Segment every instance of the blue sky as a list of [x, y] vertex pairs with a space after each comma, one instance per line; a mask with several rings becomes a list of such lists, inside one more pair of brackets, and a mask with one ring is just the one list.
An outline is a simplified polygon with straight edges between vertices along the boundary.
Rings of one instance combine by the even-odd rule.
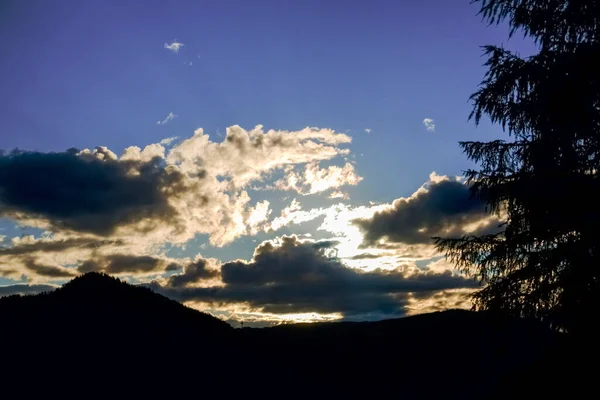
[[[298, 131], [306, 127], [329, 128], [352, 137], [346, 161], [322, 160], [322, 166], [351, 163], [361, 182], [344, 188], [349, 197], [342, 202], [349, 207], [368, 206], [373, 203], [390, 204], [394, 199], [410, 196], [429, 180], [432, 171], [452, 177], [471, 166], [456, 144], [460, 140], [487, 140], [505, 135], [484, 121], [478, 129], [467, 118], [471, 107], [467, 100], [485, 73], [480, 45], [500, 44], [528, 55], [535, 47], [519, 38], [508, 40], [506, 27], [488, 27], [477, 14], [477, 6], [465, 1], [239, 1], [53, 1], [31, 0], [26, 2], [4, 1], [0, 6], [0, 93], [0, 148], [59, 153], [69, 148], [90, 149], [103, 145], [120, 155], [127, 146], [145, 146], [170, 137], [189, 138], [197, 128], [203, 128], [214, 143], [224, 141], [226, 128], [237, 124], [248, 131], [260, 124], [266, 130]], [[202, 255], [226, 261], [237, 258], [250, 259], [257, 244], [286, 232], [326, 237], [315, 220], [302, 227], [288, 226], [276, 234], [264, 232], [238, 238], [224, 247], [203, 245]], [[338, 201], [323, 196], [248, 190], [252, 203], [269, 200], [273, 218], [296, 197], [305, 209], [327, 208]], [[198, 233], [192, 241], [167, 255], [193, 257], [211, 234]], [[6, 218], [2, 224], [6, 239], [27, 230], [14, 229], [15, 218]], [[434, 120], [435, 130], [430, 132], [422, 122], [427, 118]], [[183, 43], [176, 53], [164, 46], [173, 43]], [[171, 112], [177, 117], [159, 125]]]

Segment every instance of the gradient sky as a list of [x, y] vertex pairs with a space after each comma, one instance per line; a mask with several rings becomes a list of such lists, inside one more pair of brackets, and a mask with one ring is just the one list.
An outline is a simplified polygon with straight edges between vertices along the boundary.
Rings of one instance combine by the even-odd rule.
[[[456, 144], [460, 140], [487, 140], [505, 135], [485, 121], [477, 128], [468, 120], [470, 96], [485, 73], [480, 45], [500, 44], [528, 55], [535, 47], [519, 38], [508, 39], [506, 27], [487, 27], [468, 0], [378, 1], [76, 1], [3, 1], [0, 5], [0, 93], [0, 147], [45, 153], [104, 146], [120, 156], [128, 146], [144, 147], [167, 138], [179, 137], [165, 146], [167, 153], [202, 128], [213, 143], [225, 142], [226, 128], [238, 125], [246, 132], [261, 124], [267, 130], [297, 132], [306, 127], [327, 128], [351, 138], [351, 143], [336, 142], [332, 147], [350, 152], [308, 161], [323, 169], [322, 180], [333, 179], [331, 166], [351, 165], [342, 179], [321, 191], [306, 195], [306, 189], [268, 190], [290, 176], [291, 170], [265, 168], [263, 177], [243, 187], [249, 197], [248, 208], [268, 200], [271, 212], [266, 220], [226, 243], [209, 243], [213, 230], [195, 228], [194, 238], [181, 243], [167, 236], [146, 255], [172, 260], [188, 258], [219, 259], [211, 264], [218, 270], [220, 263], [242, 258], [253, 269], [251, 258], [256, 247], [266, 240], [280, 240], [284, 234], [309, 235], [318, 242], [293, 242], [299, 247], [345, 236], [323, 228], [321, 216], [303, 224], [286, 224], [274, 231], [267, 228], [295, 198], [306, 212], [342, 204], [350, 209], [365, 208], [358, 217], [370, 218], [377, 209], [365, 210], [376, 205], [398, 211], [401, 205], [392, 206], [394, 199], [418, 197], [417, 190], [438, 194], [435, 188], [445, 182], [460, 183], [453, 178], [471, 166]], [[91, 255], [59, 261], [34, 253], [9, 256], [7, 250], [24, 244], [11, 239], [34, 234], [32, 241], [74, 238], [76, 229], [60, 233], [52, 216], [45, 211], [29, 215], [35, 223], [14, 211], [28, 213], [32, 208], [1, 196], [17, 188], [0, 179], [0, 237], [5, 254], [0, 253], [0, 285], [12, 285], [15, 281], [42, 284], [60, 283], [67, 277], [41, 273], [25, 263], [32, 260], [54, 268], [75, 269]], [[392, 243], [410, 243], [399, 232], [412, 223], [395, 221], [360, 225], [361, 237], [383, 238]], [[446, 232], [473, 220], [458, 206], [458, 220], [446, 219], [447, 210], [432, 214], [444, 220]], [[414, 262], [418, 269], [439, 260], [439, 254], [427, 253], [428, 257], [395, 254], [403, 262]], [[160, 275], [128, 274], [124, 268], [122, 276], [170, 289]], [[249, 303], [254, 316], [265, 310], [264, 303]], [[440, 203], [423, 201], [426, 206], [413, 208], [411, 216]], [[304, 175], [306, 162], [294, 162], [295, 173]], [[235, 296], [222, 294], [224, 301], [245, 301], [237, 291]], [[440, 189], [441, 202], [455, 199]], [[342, 192], [347, 198], [328, 199], [333, 192]], [[185, 301], [201, 301], [188, 294], [177, 297]], [[345, 267], [361, 269], [367, 266], [342, 263]], [[137, 233], [131, 241], [145, 240]], [[360, 252], [369, 248], [365, 238]], [[212, 300], [202, 294], [203, 304]], [[187, 264], [180, 262], [183, 275]], [[435, 127], [425, 125], [430, 118]]]

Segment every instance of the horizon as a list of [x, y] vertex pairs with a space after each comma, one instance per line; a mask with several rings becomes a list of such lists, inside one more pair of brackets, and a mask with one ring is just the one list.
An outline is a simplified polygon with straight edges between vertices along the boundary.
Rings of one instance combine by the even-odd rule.
[[431, 237], [494, 232], [501, 218], [487, 213], [483, 204], [470, 197], [462, 172], [473, 166], [458, 147], [458, 141], [508, 138], [504, 131], [484, 118], [478, 126], [468, 119], [471, 108], [468, 100], [486, 73], [480, 45], [499, 44], [526, 55], [535, 51], [535, 44], [515, 34], [509, 41], [507, 26], [487, 26], [470, 3], [429, 0], [415, 4], [316, 2], [254, 2], [232, 1], [215, 4], [181, 1], [171, 8], [145, 2], [4, 2], [0, 16], [4, 62], [0, 63], [0, 90], [8, 95], [0, 103], [0, 188], [0, 292], [33, 293], [61, 285], [77, 275], [93, 271], [104, 272], [131, 283], [149, 286], [158, 293], [225, 320], [260, 325], [300, 322], [377, 320], [470, 306], [468, 295], [479, 286], [475, 280], [456, 270], [434, 247]]

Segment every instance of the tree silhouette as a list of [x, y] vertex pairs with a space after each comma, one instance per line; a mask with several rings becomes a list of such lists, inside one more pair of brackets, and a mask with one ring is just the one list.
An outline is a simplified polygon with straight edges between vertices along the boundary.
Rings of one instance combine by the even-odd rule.
[[485, 116], [509, 133], [511, 141], [459, 142], [467, 156], [480, 165], [480, 169], [465, 171], [472, 193], [487, 203], [489, 211], [503, 217], [502, 231], [495, 234], [457, 238], [434, 238], [436, 244], [458, 268], [477, 277], [486, 285], [474, 295], [474, 309], [499, 310], [521, 316], [532, 316], [571, 332], [583, 332], [590, 328], [590, 314], [599, 304], [599, 273], [600, 243], [598, 239], [600, 191], [597, 171], [600, 163], [600, 2], [589, 0], [479, 0], [481, 16], [491, 24], [507, 21], [511, 29], [510, 35], [521, 33], [533, 39], [538, 47], [538, 54], [525, 58], [498, 46], [484, 46], [488, 70], [479, 88], [471, 97], [474, 107], [470, 117], [477, 123]]

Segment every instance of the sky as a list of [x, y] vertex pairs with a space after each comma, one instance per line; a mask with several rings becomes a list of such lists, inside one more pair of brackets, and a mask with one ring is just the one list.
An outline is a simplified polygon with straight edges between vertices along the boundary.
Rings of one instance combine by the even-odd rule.
[[431, 237], [483, 233], [497, 228], [497, 217], [486, 214], [484, 206], [471, 198], [461, 173], [474, 165], [462, 154], [458, 141], [508, 138], [503, 131], [483, 120], [479, 126], [468, 120], [471, 106], [468, 100], [485, 74], [481, 45], [500, 44], [527, 56], [535, 47], [517, 36], [509, 40], [506, 26], [487, 26], [469, 1], [205, 1], [53, 1], [3, 1], [0, 5], [0, 148], [6, 150], [0, 157], [0, 294], [31, 293], [51, 288], [87, 271], [102, 271], [142, 285], [231, 322], [245, 321], [256, 326], [298, 321], [361, 320], [389, 318], [470, 305], [467, 295], [478, 287], [477, 282], [458, 271], [435, 250]]

